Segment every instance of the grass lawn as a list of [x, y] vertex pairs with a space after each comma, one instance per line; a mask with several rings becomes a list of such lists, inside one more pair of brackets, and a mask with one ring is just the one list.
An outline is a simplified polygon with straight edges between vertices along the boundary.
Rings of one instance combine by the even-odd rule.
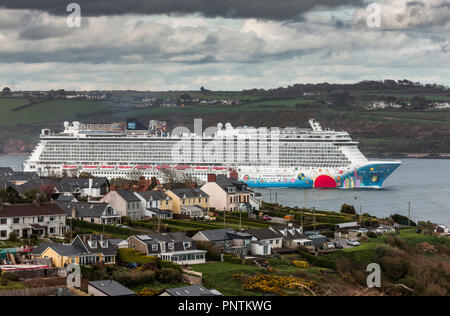
[[182, 287], [190, 285], [188, 284], [183, 283], [177, 284], [168, 283], [170, 284], [165, 283], [161, 283], [156, 281], [154, 283], [145, 285], [141, 285], [136, 287], [133, 287], [130, 289], [136, 292], [139, 292], [146, 288], [153, 290], [162, 291], [166, 289], [168, 289]]
[[10, 281], [7, 286], [2, 286], [0, 283], [0, 291], [4, 291], [19, 290], [29, 288], [27, 285], [20, 282], [12, 282]]
[[19, 241], [11, 241], [5, 240], [7, 241], [0, 241], [0, 248], [12, 248], [19, 247], [23, 245], [23, 242]]
[[236, 264], [223, 262], [216, 263], [209, 263], [198, 265], [193, 265], [192, 267], [194, 271], [202, 272], [204, 279], [204, 285], [209, 288], [214, 288], [216, 289], [226, 296], [254, 296], [259, 294], [257, 293], [244, 290], [240, 282], [233, 279], [233, 274], [245, 273], [246, 274], [254, 274], [263, 270], [261, 268], [253, 266]]
[[30, 100], [24, 99], [0, 99], [0, 126], [13, 126], [19, 124], [39, 123], [40, 122], [68, 120], [77, 116], [101, 111], [109, 107], [102, 102], [66, 100], [48, 100], [14, 112], [12, 110], [22, 105], [28, 104]]

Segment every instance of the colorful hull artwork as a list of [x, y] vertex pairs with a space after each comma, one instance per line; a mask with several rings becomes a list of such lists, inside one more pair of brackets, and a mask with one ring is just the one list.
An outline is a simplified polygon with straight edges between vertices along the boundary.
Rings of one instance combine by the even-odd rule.
[[373, 163], [346, 174], [340, 174], [336, 176], [332, 176], [324, 174], [320, 175], [315, 178], [309, 177], [302, 173], [290, 178], [281, 178], [276, 181], [268, 181], [256, 178], [246, 175], [242, 178], [240, 180], [244, 181], [249, 187], [258, 188], [325, 188], [329, 189], [336, 188], [343, 189], [366, 188], [373, 188], [377, 189], [382, 188], [384, 181], [402, 164], [399, 162]]

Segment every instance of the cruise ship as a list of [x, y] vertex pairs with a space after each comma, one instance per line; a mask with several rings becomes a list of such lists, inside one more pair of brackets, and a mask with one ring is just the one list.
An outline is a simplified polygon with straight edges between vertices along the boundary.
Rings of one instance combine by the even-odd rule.
[[234, 128], [230, 123], [224, 125], [220, 123], [215, 127], [202, 131], [191, 132], [186, 128], [176, 128], [171, 133], [167, 132], [167, 123], [158, 121], [150, 121], [148, 126], [140, 127], [138, 121], [130, 120], [126, 122], [107, 124], [85, 124], [78, 122], [64, 122], [64, 131], [55, 133], [48, 129], [42, 129], [39, 143], [24, 164], [24, 171], [34, 171], [43, 176], [77, 176], [84, 172], [98, 177], [138, 179], [142, 177], [149, 178], [155, 177], [161, 181], [168, 177], [186, 177], [200, 181], [207, 181], [208, 174], [228, 174], [238, 178], [250, 187], [261, 188], [382, 188], [384, 181], [401, 165], [401, 161], [370, 161], [358, 150], [358, 142], [354, 141], [347, 132], [323, 129], [319, 123], [311, 118], [309, 128], [288, 127], [284, 128], [255, 128], [246, 126]]

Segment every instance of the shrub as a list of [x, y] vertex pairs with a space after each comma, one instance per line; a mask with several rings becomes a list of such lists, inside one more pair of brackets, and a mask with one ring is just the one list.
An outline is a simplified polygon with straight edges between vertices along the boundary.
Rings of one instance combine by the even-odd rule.
[[371, 231], [369, 231], [366, 235], [367, 237], [372, 238], [376, 238], [378, 237], [376, 233]]
[[223, 256], [224, 262], [225, 262], [237, 264], [242, 264], [242, 259], [226, 254]]
[[1, 277], [0, 280], [0, 284], [3, 286], [7, 286], [9, 282], [6, 278]]
[[15, 282], [19, 281], [19, 277], [15, 274], [10, 272], [3, 271], [1, 274], [1, 276], [2, 278], [7, 280], [10, 281]]
[[343, 204], [341, 207], [341, 208], [340, 212], [344, 214], [346, 214], [355, 215], [356, 213], [355, 207], [353, 205]]
[[221, 249], [217, 246], [214, 245], [209, 242], [196, 242], [197, 249], [207, 251], [206, 255], [206, 259], [209, 260], [216, 261], [220, 261], [221, 259], [221, 253], [222, 253]]
[[150, 288], [144, 288], [135, 295], [137, 296], [158, 296], [161, 292], [161, 291], [149, 289]]
[[130, 272], [126, 271], [121, 271], [123, 272], [114, 272], [113, 275], [113, 279], [121, 284], [125, 286], [131, 287], [148, 284], [152, 284], [154, 282], [155, 278], [155, 273], [152, 271], [134, 271]]
[[307, 261], [310, 264], [315, 266], [329, 269], [336, 270], [336, 264], [332, 261], [328, 259], [317, 257], [308, 253], [303, 252], [299, 252], [300, 257]]
[[180, 271], [173, 269], [168, 268], [164, 268], [154, 274], [157, 280], [163, 283], [181, 283], [182, 281], [182, 274]]
[[175, 263], [168, 261], [161, 261], [160, 264], [160, 268], [163, 269], [172, 269], [181, 272], [182, 270], [181, 266]]
[[308, 268], [309, 266], [308, 262], [307, 261], [303, 261], [295, 260], [292, 262], [295, 267], [302, 268]]
[[384, 274], [390, 279], [394, 281], [401, 279], [407, 274], [409, 267], [409, 266], [408, 262], [401, 258], [397, 257], [386, 257], [386, 256], [381, 259], [382, 267]]
[[12, 231], [9, 235], [9, 241], [15, 242], [19, 240], [18, 239], [17, 235], [13, 232]]

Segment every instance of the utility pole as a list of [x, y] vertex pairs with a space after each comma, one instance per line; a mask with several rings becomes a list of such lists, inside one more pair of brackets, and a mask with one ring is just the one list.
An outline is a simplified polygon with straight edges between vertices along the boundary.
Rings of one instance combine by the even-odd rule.
[[304, 192], [304, 208], [306, 211], [307, 205], [307, 192], [305, 187]]
[[275, 192], [275, 203], [278, 204], [277, 192]]
[[224, 229], [226, 229], [226, 210], [224, 206]]
[[240, 215], [239, 227], [239, 231], [241, 231], [242, 227], [241, 228], [242, 218], [242, 208], [239, 213]]
[[157, 232], [160, 233], [160, 228], [161, 218], [161, 214], [158, 214], [157, 218], [158, 218]]
[[316, 219], [315, 212], [315, 208], [313, 208], [313, 223], [314, 233], [316, 233]]
[[269, 189], [270, 197], [270, 203], [272, 203], [272, 191], [273, 190]]
[[411, 201], [409, 201], [408, 204], [408, 226], [411, 227]]

